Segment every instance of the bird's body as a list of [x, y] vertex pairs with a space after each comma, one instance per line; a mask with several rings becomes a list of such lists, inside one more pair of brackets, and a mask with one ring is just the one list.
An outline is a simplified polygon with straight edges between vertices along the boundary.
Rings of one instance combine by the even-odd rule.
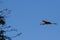
[[51, 24], [55, 24], [57, 23], [48, 22], [50, 21], [43, 20], [42, 23], [42, 25]]

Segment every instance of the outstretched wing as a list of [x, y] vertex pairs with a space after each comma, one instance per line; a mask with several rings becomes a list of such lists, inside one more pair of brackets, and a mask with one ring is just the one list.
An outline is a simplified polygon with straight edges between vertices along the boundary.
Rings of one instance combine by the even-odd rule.
[[47, 22], [49, 21], [43, 20], [41, 21], [43, 22]]

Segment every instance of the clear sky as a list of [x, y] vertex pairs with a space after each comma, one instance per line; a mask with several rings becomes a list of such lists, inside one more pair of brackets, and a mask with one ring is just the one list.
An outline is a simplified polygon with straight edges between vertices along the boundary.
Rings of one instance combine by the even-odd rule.
[[[7, 18], [7, 22], [9, 26], [10, 25], [14, 28], [18, 29], [18, 32], [22, 32], [23, 34], [22, 35], [12, 39], [13, 40], [60, 40], [60, 0], [1, 0], [3, 1], [0, 5], [0, 10], [6, 8], [13, 10], [12, 11], [10, 15], [9, 16], [11, 17]], [[46, 20], [50, 21], [55, 22], [58, 24], [56, 25], [40, 25], [41, 20]], [[11, 36], [15, 34], [15, 32], [12, 32], [14, 33], [10, 32], [11, 34], [8, 35]], [[16, 34], [17, 34], [17, 33], [16, 32]]]

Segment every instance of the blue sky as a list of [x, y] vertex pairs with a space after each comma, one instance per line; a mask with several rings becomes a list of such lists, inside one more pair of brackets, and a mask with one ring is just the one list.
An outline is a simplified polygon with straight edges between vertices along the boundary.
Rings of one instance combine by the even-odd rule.
[[[18, 33], [20, 32], [24, 33], [22, 35], [12, 39], [13, 40], [60, 40], [60, 0], [1, 0], [3, 1], [0, 5], [0, 9], [2, 9], [7, 8], [12, 10], [11, 14], [8, 15], [11, 17], [7, 18], [7, 24], [12, 26], [14, 28], [18, 29]], [[42, 20], [46, 20], [50, 21], [55, 22], [58, 24], [56, 25], [40, 25], [40, 23]], [[12, 36], [13, 35], [14, 37], [14, 34], [18, 34], [15, 32], [12, 33], [12, 32], [9, 33], [12, 34], [8, 36]], [[7, 34], [8, 34], [8, 33], [7, 32]]]

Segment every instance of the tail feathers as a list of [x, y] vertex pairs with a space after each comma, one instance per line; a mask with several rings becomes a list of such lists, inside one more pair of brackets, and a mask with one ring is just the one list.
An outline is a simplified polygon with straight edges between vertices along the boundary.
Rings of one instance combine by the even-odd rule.
[[58, 24], [56, 23], [51, 23], [54, 24]]

